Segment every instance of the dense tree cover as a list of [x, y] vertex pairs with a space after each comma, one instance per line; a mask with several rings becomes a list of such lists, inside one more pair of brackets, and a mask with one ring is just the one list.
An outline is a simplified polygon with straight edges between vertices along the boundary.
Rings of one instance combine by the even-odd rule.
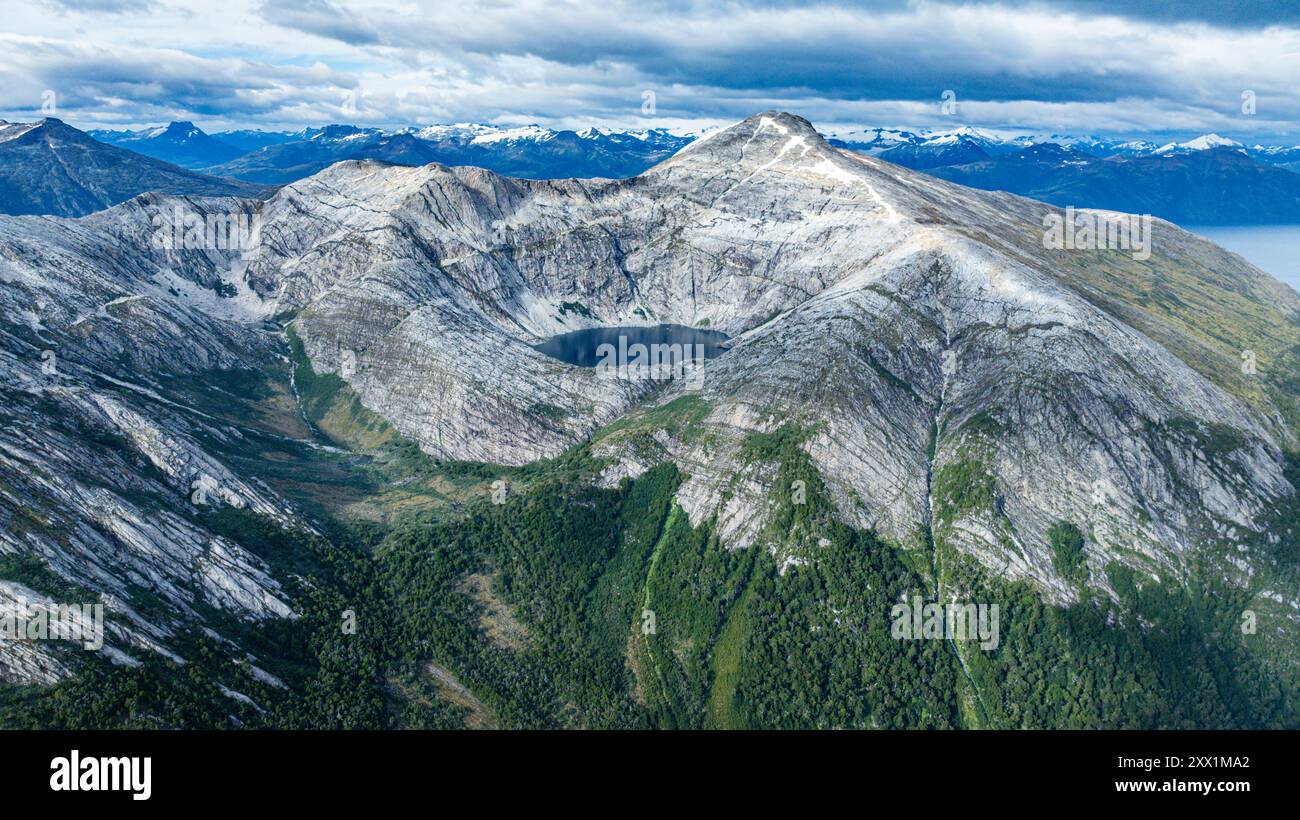
[[1122, 602], [1085, 592], [1080, 602], [1065, 608], [1045, 604], [1037, 591], [1027, 583], [1007, 583], [980, 569], [973, 560], [948, 549], [945, 556], [957, 594], [1000, 605], [1001, 644], [990, 653], [971, 648], [963, 653], [980, 698], [983, 725], [1001, 728], [1047, 727], [1094, 728], [1296, 727], [1300, 722], [1297, 682], [1268, 673], [1247, 649], [1237, 621], [1249, 595], [1223, 585], [1208, 587], [1193, 579], [1190, 590], [1166, 579], [1161, 583], [1114, 564], [1107, 569]]
[[[354, 544], [341, 548], [333, 541], [299, 531], [285, 530], [248, 512], [227, 509], [209, 516], [211, 528], [252, 548], [269, 563], [294, 600], [302, 617], [253, 624], [237, 620], [200, 602], [196, 606], [253, 657], [247, 659], [201, 631], [189, 628], [167, 642], [186, 661], [181, 665], [161, 655], [141, 651], [139, 668], [115, 666], [95, 656], [80, 655], [81, 672], [55, 687], [28, 721], [43, 726], [74, 728], [232, 727], [244, 725], [290, 728], [360, 728], [385, 724], [385, 694], [381, 675], [386, 644], [381, 613], [377, 611], [377, 577], [371, 562]], [[344, 610], [356, 609], [359, 622], [375, 626], [346, 636], [340, 626]], [[287, 689], [257, 680], [249, 664], [278, 676]], [[229, 695], [231, 690], [252, 698], [257, 707]]]
[[[629, 675], [624, 658], [635, 602], [618, 582], [619, 575], [640, 575], [640, 545], [632, 535], [647, 528], [638, 518], [655, 515], [652, 509], [627, 504], [630, 488], [617, 492], [590, 488], [568, 489], [556, 485], [500, 505], [485, 505], [454, 526], [413, 522], [399, 529], [377, 548], [386, 588], [391, 590], [403, 666], [412, 672], [431, 656], [455, 672], [506, 726], [578, 725], [607, 727], [640, 725], [630, 697]], [[512, 601], [519, 616], [532, 627], [530, 645], [522, 653], [484, 639], [477, 622], [479, 611], [460, 586], [468, 572], [494, 573], [499, 593]], [[662, 479], [662, 472], [645, 480]]]
[[[1106, 570], [1120, 603], [1093, 594], [1081, 583], [1082, 601], [1068, 608], [1046, 605], [1032, 586], [1002, 582], [942, 542], [925, 558], [838, 522], [819, 476], [801, 447], [806, 432], [791, 425], [746, 443], [752, 470], [772, 482], [772, 516], [753, 549], [725, 550], [709, 520], [694, 526], [672, 500], [683, 476], [666, 464], [614, 489], [597, 489], [560, 467], [533, 475], [527, 491], [495, 505], [484, 499], [456, 519], [415, 514], [390, 527], [325, 524], [323, 536], [282, 528], [243, 510], [206, 513], [207, 525], [265, 559], [301, 614], [297, 619], [250, 625], [198, 602], [205, 617], [249, 654], [195, 630], [169, 641], [187, 663], [144, 652], [136, 669], [88, 659], [73, 677], [48, 691], [0, 686], [0, 726], [131, 727], [451, 727], [463, 725], [470, 707], [427, 673], [431, 662], [455, 678], [496, 725], [508, 727], [893, 727], [1300, 726], [1296, 681], [1268, 669], [1240, 636], [1237, 620], [1251, 593], [1207, 584], [1197, 572], [1186, 583], [1160, 582], [1115, 564]], [[1000, 605], [998, 648], [890, 637], [890, 607], [903, 597], [935, 590], [934, 572], [942, 572], [945, 596]], [[487, 577], [489, 593], [526, 627], [526, 637], [512, 644], [488, 633], [489, 605], [466, 582]], [[1061, 527], [1061, 544], [1082, 548], [1082, 536]], [[284, 682], [283, 689], [254, 674], [253, 665]]]
[[1047, 535], [1054, 568], [1061, 577], [1077, 583], [1086, 580], [1087, 574], [1084, 536], [1077, 526], [1070, 522], [1060, 521], [1048, 528]]
[[[957, 725], [955, 661], [941, 642], [891, 638], [889, 615], [892, 605], [904, 596], [920, 592], [925, 584], [891, 545], [839, 522], [828, 500], [821, 479], [800, 444], [803, 437], [784, 427], [775, 441], [764, 441], [764, 450], [777, 467], [777, 508], [763, 538], [769, 543], [795, 547], [783, 573], [778, 573], [767, 551], [756, 551], [745, 619], [753, 626], [739, 653], [740, 671], [735, 704], [747, 726], [793, 728], [816, 727], [939, 728]], [[801, 494], [781, 490], [798, 486]]]
[[69, 583], [53, 572], [37, 557], [30, 555], [4, 554], [0, 556], [0, 578], [20, 583], [34, 591], [61, 601], [93, 601], [96, 597], [92, 592], [74, 584]]
[[995, 504], [996, 494], [992, 478], [981, 461], [968, 453], [963, 453], [962, 457], [939, 468], [934, 477], [934, 503], [937, 524], [945, 525], [956, 519], [964, 512], [992, 510]]

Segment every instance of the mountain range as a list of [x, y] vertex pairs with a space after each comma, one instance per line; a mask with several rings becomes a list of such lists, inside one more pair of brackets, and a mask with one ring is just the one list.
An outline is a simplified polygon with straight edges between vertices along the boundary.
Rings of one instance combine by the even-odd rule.
[[[481, 168], [343, 160], [259, 199], [148, 194], [80, 219], [0, 217], [0, 352], [7, 423], [0, 430], [0, 615], [25, 602], [92, 596], [109, 606], [107, 647], [99, 658], [42, 643], [0, 642], [0, 671], [23, 687], [0, 689], [0, 721], [62, 725], [201, 726], [817, 727], [1299, 726], [1300, 428], [1300, 296], [1241, 259], [1163, 220], [1152, 224], [1150, 254], [1044, 248], [1043, 225], [1061, 209], [1006, 193], [976, 190], [830, 144], [803, 118], [772, 110], [713, 132], [629, 179], [515, 179]], [[542, 355], [534, 346], [566, 331], [663, 324], [720, 330], [730, 343], [694, 380], [613, 378]], [[900, 640], [888, 623], [895, 605], [911, 600], [1000, 606], [1001, 640], [987, 651], [962, 640]], [[180, 209], [203, 218], [247, 214], [254, 233], [242, 247], [173, 248], [154, 242], [156, 220]]]
[[101, 210], [149, 190], [188, 195], [257, 195], [263, 186], [208, 176], [98, 141], [57, 119], [49, 118], [30, 124], [15, 124], [0, 121], [0, 212], [11, 214], [52, 214], [75, 216]]
[[[295, 132], [231, 131], [209, 136], [190, 122], [137, 131], [94, 131], [95, 140], [134, 152], [107, 157], [61, 122], [62, 142], [79, 145], [75, 156], [47, 146], [41, 160], [9, 163], [6, 212], [77, 215], [152, 189], [164, 193], [225, 193], [257, 191], [228, 180], [271, 186], [287, 184], [343, 160], [370, 159], [405, 165], [471, 165], [522, 178], [627, 178], [687, 146], [697, 135], [656, 130], [624, 132], [590, 128], [579, 131], [556, 131], [536, 126], [509, 128], [470, 124], [385, 130], [338, 124]], [[1211, 133], [1182, 143], [1009, 133], [962, 127], [936, 132], [881, 129], [828, 132], [830, 144], [985, 190], [1004, 190], [1058, 204], [1132, 211], [1190, 224], [1242, 224], [1296, 221], [1300, 207], [1300, 147], [1246, 145]], [[134, 159], [137, 154], [188, 168], [189, 173]], [[21, 134], [27, 126], [6, 125], [7, 134]], [[73, 177], [93, 181], [88, 192]], [[64, 170], [44, 175], [47, 164]]]
[[173, 122], [166, 126], [136, 131], [121, 132], [105, 130], [93, 130], [86, 133], [97, 140], [187, 168], [196, 169], [218, 164], [241, 156], [249, 150], [222, 141], [207, 134], [190, 122]]
[[1216, 145], [1192, 150], [1162, 149], [1150, 155], [1097, 157], [1079, 149], [1048, 143], [988, 158], [925, 169], [936, 176], [978, 189], [1007, 191], [1063, 206], [1074, 205], [1156, 216], [1183, 224], [1202, 225], [1300, 222], [1300, 175], [1277, 165], [1260, 163], [1237, 148]]
[[662, 129], [623, 132], [597, 128], [558, 131], [534, 126], [507, 128], [469, 124], [386, 130], [337, 124], [290, 133], [238, 131], [208, 135], [187, 122], [141, 131], [93, 131], [91, 137], [205, 173], [259, 183], [282, 184], [308, 176], [340, 160], [373, 159], [408, 165], [421, 165], [436, 162], [447, 165], [474, 165], [512, 176], [531, 178], [594, 177], [620, 178], [635, 175], [689, 143], [693, 136], [679, 136]]
[[931, 133], [879, 129], [839, 133], [832, 143], [972, 187], [1005, 191], [1057, 204], [1145, 213], [1185, 224], [1236, 224], [1291, 223], [1300, 221], [1300, 177], [1293, 173], [1300, 165], [1300, 147], [1247, 145], [1212, 133], [1185, 141], [1160, 144], [1147, 140], [1126, 140], [1056, 135], [1008, 134], [966, 127]]

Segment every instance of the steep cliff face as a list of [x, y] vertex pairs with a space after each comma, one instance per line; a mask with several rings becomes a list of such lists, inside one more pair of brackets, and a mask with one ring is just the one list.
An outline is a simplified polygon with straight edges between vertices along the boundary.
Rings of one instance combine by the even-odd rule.
[[[102, 602], [108, 611], [106, 650], [113, 660], [133, 664], [142, 651], [165, 653], [176, 631], [207, 620], [199, 606], [243, 618], [293, 617], [292, 611], [264, 565], [232, 541], [207, 530], [197, 518], [200, 511], [234, 505], [289, 523], [299, 521], [285, 502], [259, 482], [238, 475], [212, 454], [210, 441], [229, 441], [242, 434], [225, 420], [189, 403], [176, 389], [178, 381], [207, 378], [233, 368], [266, 369], [279, 365], [280, 334], [262, 330], [260, 318], [268, 308], [248, 288], [227, 299], [217, 293], [219, 283], [236, 292], [239, 251], [170, 251], [154, 246], [154, 215], [189, 208], [200, 214], [237, 212], [252, 206], [241, 200], [186, 200], [149, 196], [81, 221], [28, 217], [0, 219], [0, 368], [3, 372], [4, 424], [0, 433], [0, 558], [29, 562], [21, 580], [6, 587], [10, 616], [25, 602], [56, 600], [62, 603]], [[47, 682], [67, 671], [58, 644], [5, 642], [0, 648], [0, 666], [10, 678]]]
[[[282, 189], [268, 201], [142, 197], [84, 220], [0, 219], [4, 388], [9, 417], [0, 438], [0, 511], [35, 510], [40, 525], [7, 528], [0, 552], [38, 556], [57, 577], [112, 596], [147, 587], [167, 602], [165, 617], [121, 616], [120, 647], [163, 646], [173, 625], [198, 616], [196, 600], [248, 619], [290, 614], [268, 569], [193, 516], [194, 506], [243, 505], [293, 526], [310, 526], [292, 504], [218, 455], [225, 446], [253, 435], [176, 388], [223, 372], [285, 370], [285, 341], [271, 318], [288, 319], [316, 373], [339, 375], [371, 410], [436, 458], [523, 465], [592, 438], [609, 482], [670, 460], [690, 476], [676, 497], [695, 525], [714, 517], [726, 547], [761, 547], [808, 559], [766, 529], [770, 509], [795, 488], [778, 486], [751, 438], [785, 428], [798, 435], [846, 520], [918, 551], [950, 544], [1005, 577], [1032, 579], [1052, 601], [1076, 597], [1048, 545], [1047, 529], [1066, 521], [1086, 532], [1091, 584], [1105, 589], [1108, 562], [1177, 574], [1194, 554], [1222, 555], [1221, 572], [1250, 575], [1277, 534], [1272, 512], [1294, 498], [1282, 451], [1296, 445], [1294, 409], [1278, 391], [1300, 338], [1300, 298], [1236, 257], [1160, 221], [1149, 260], [1121, 251], [1055, 251], [1043, 248], [1043, 217], [1057, 209], [1017, 197], [970, 190], [827, 145], [804, 119], [773, 111], [721, 130], [632, 180], [512, 180], [479, 169], [345, 162]], [[610, 379], [538, 354], [530, 345], [569, 329], [666, 323], [710, 327], [732, 335], [732, 348], [689, 383]], [[257, 227], [246, 249], [171, 250], [154, 245], [155, 217], [178, 208], [202, 214], [248, 213]], [[689, 395], [704, 399], [703, 435], [599, 436], [610, 422]], [[0, 648], [12, 673], [36, 679], [54, 665]], [[1260, 376], [1241, 372], [1245, 350], [1260, 361]]]

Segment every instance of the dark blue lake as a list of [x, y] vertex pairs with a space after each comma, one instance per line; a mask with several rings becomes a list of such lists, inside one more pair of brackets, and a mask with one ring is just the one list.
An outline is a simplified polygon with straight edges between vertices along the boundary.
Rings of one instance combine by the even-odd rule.
[[689, 351], [696, 351], [695, 345], [700, 345], [705, 359], [714, 358], [726, 351], [723, 345], [729, 337], [722, 332], [678, 325], [662, 325], [650, 327], [591, 328], [558, 335], [532, 347], [538, 351], [570, 364], [586, 367], [595, 367], [601, 360], [598, 350], [602, 344], [612, 345], [615, 351], [632, 349], [634, 345], [675, 345], [690, 346]]

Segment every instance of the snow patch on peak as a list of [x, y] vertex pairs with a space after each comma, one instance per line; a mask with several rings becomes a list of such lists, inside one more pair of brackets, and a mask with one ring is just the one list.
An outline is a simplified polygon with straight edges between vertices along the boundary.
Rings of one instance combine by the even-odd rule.
[[490, 144], [503, 141], [526, 140], [541, 141], [552, 138], [555, 133], [549, 129], [534, 124], [516, 128], [500, 129], [479, 134], [472, 140], [477, 144]]
[[1182, 143], [1172, 142], [1155, 149], [1155, 154], [1161, 154], [1191, 152], [1207, 150], [1215, 148], [1240, 148], [1244, 147], [1241, 142], [1210, 133]]
[[36, 127], [37, 124], [31, 123], [16, 123], [0, 122], [0, 142], [5, 142], [19, 137]]

